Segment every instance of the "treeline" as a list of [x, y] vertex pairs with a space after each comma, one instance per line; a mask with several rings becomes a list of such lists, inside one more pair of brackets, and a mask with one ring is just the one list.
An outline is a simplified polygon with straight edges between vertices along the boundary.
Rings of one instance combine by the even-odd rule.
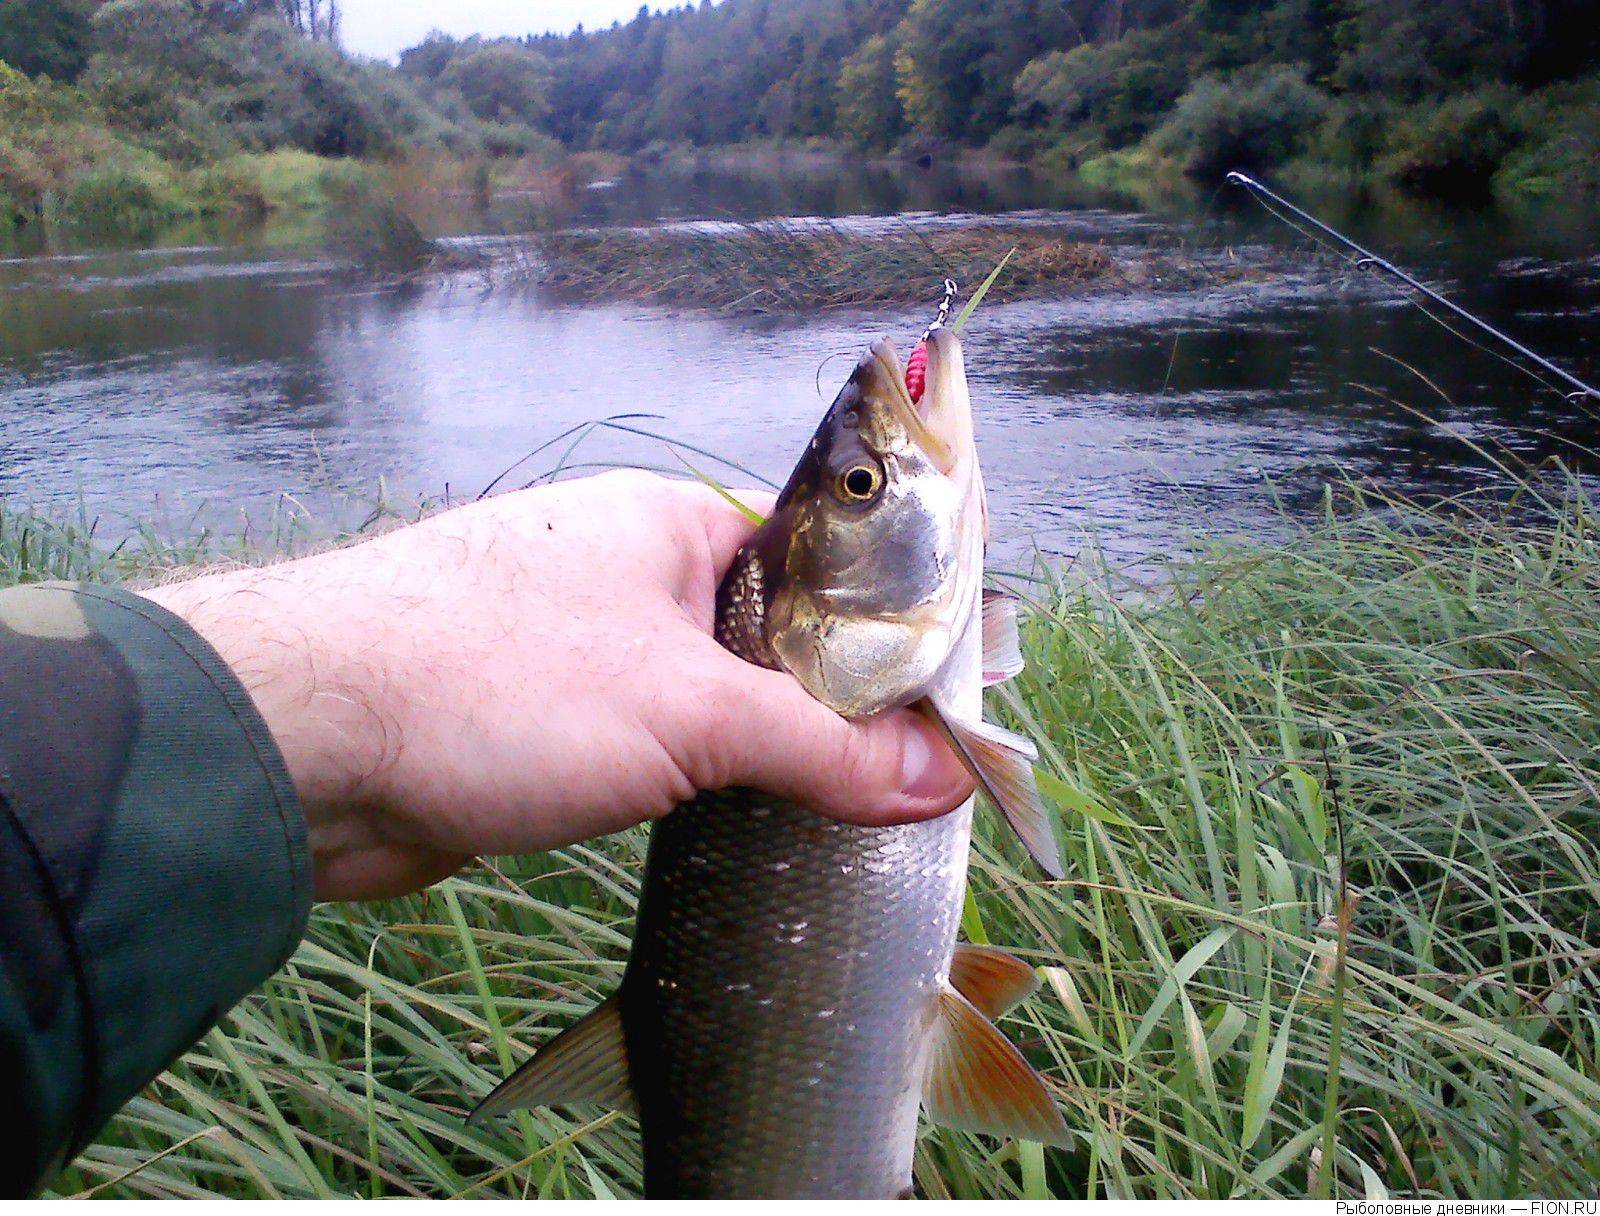
[[422, 86], [387, 64], [352, 57], [340, 50], [338, 0], [0, 0], [0, 223], [42, 215], [111, 220], [166, 217], [215, 209], [317, 203], [331, 159], [404, 156], [430, 149], [456, 159], [514, 157], [554, 143], [534, 127], [543, 117], [543, 59], [516, 42], [459, 50], [450, 69]]
[[338, 0], [0, 0], [0, 219], [126, 211], [146, 215], [312, 199], [327, 158], [401, 159], [432, 150], [490, 181], [487, 163], [568, 149], [631, 152], [669, 147], [817, 141], [877, 152], [934, 156], [971, 148], [1110, 179], [1184, 172], [1210, 179], [1229, 166], [1386, 181], [1415, 193], [1455, 197], [1494, 191], [1600, 193], [1600, 18], [1590, 0], [732, 0], [639, 15], [609, 29], [515, 39], [430, 37], [391, 66], [340, 50]]
[[[1281, 166], [1384, 178], [1415, 192], [1457, 196], [1499, 184], [1515, 190], [1600, 185], [1600, 18], [1593, 0], [855, 0], [704, 0], [697, 6], [637, 17], [608, 29], [524, 40], [542, 61], [548, 107], [542, 125], [569, 146], [633, 151], [653, 145], [721, 145], [753, 141], [846, 140], [872, 151], [966, 146], [1097, 170], [1148, 172], [1168, 166], [1207, 176], [1224, 166]], [[443, 81], [458, 54], [482, 54], [482, 46], [436, 36], [404, 57], [401, 70], [418, 81]]]

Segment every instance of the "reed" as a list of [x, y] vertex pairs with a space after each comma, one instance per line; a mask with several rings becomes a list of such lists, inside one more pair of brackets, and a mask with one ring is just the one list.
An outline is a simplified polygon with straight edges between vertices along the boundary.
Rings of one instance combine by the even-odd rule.
[[1049, 231], [993, 225], [941, 228], [898, 227], [861, 232], [830, 221], [770, 220], [692, 228], [644, 228], [555, 232], [534, 238], [533, 276], [544, 285], [584, 299], [631, 299], [722, 308], [780, 311], [924, 301], [928, 285], [949, 277], [964, 285], [976, 284], [1012, 250], [1017, 250], [996, 293], [1001, 300], [1076, 284], [1102, 286], [1124, 284], [1134, 270], [1101, 246], [1070, 240]]
[[[1600, 1181], [1600, 943], [1600, 514], [1574, 481], [1515, 513], [1469, 499], [1430, 510], [1347, 492], [1281, 543], [1214, 544], [1172, 561], [1145, 586], [1085, 562], [1018, 585], [1034, 607], [1024, 626], [1027, 672], [995, 693], [996, 710], [1040, 742], [1046, 792], [1060, 812], [1069, 878], [1045, 883], [993, 815], [980, 811], [967, 927], [1037, 964], [1048, 983], [1005, 1027], [1046, 1075], [1080, 1140], [1064, 1153], [932, 1129], [917, 1150], [918, 1188], [933, 1197], [1584, 1196]], [[625, 959], [646, 837], [641, 830], [538, 857], [485, 861], [425, 894], [374, 906], [321, 906], [295, 959], [115, 1120], [54, 1189], [103, 1195], [607, 1197], [638, 1193], [640, 1163], [631, 1119], [602, 1111], [534, 1111], [503, 1127], [467, 1130], [461, 1115], [500, 1075], [503, 1056], [519, 1060], [615, 987]], [[162, 563], [2, 529], [0, 570], [112, 577]]]

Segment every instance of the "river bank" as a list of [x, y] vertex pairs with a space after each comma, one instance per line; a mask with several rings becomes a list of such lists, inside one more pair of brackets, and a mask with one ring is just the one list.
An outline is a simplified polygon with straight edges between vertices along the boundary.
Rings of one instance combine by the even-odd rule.
[[[1046, 1077], [1081, 1145], [1064, 1154], [933, 1130], [918, 1151], [917, 1184], [926, 1197], [1583, 1196], [1600, 1166], [1599, 997], [1582, 977], [1593, 953], [1600, 734], [1600, 515], [1578, 485], [1545, 482], [1537, 517], [1507, 518], [1488, 502], [1436, 509], [1340, 494], [1321, 523], [1291, 527], [1281, 542], [1220, 545], [1170, 562], [1163, 582], [1129, 584], [1113, 563], [1015, 584], [1032, 606], [1022, 630], [1028, 670], [993, 695], [1001, 716], [1040, 742], [1047, 794], [1060, 816], [1069, 877], [1043, 883], [991, 813], [980, 813], [967, 935], [1017, 950], [1048, 982], [1007, 1028]], [[420, 897], [361, 907], [320, 907], [294, 960], [110, 1126], [55, 1190], [118, 1196], [636, 1195], [640, 1177], [631, 1120], [611, 1113], [530, 1112], [522, 1139], [464, 1128], [460, 1116], [501, 1071], [610, 990], [621, 970], [643, 857], [642, 831], [539, 857], [487, 861]], [[183, 537], [106, 550], [78, 533], [0, 526], [0, 584], [37, 576], [139, 581], [223, 555], [259, 561], [302, 542], [285, 533], [244, 546]]]

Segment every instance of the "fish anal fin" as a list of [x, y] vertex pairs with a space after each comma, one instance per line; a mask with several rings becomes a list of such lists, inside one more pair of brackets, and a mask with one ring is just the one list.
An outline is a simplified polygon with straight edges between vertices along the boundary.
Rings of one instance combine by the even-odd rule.
[[613, 995], [575, 1024], [552, 1039], [485, 1098], [469, 1115], [468, 1123], [475, 1123], [519, 1109], [557, 1104], [586, 1103], [631, 1112], [636, 1108], [627, 1062], [619, 996]]
[[930, 1121], [969, 1131], [1065, 1146], [1072, 1141], [1066, 1122], [1038, 1074], [1015, 1047], [967, 999], [951, 988], [940, 992], [934, 1043], [924, 1085], [923, 1106]]
[[986, 687], [1009, 680], [1021, 672], [1024, 665], [1020, 647], [1017, 617], [1017, 600], [1003, 593], [987, 590], [983, 594], [981, 623], [982, 627], [982, 659], [983, 681]]
[[1040, 795], [1031, 764], [1038, 754], [1031, 741], [991, 723], [967, 721], [945, 712], [933, 698], [925, 698], [920, 704], [927, 707], [928, 714], [954, 748], [988, 799], [998, 808], [1036, 862], [1051, 879], [1064, 878], [1052, 815]]
[[1036, 991], [1041, 984], [1033, 968], [1014, 956], [998, 949], [966, 943], [957, 943], [949, 972], [949, 984], [990, 1020], [999, 1017]]

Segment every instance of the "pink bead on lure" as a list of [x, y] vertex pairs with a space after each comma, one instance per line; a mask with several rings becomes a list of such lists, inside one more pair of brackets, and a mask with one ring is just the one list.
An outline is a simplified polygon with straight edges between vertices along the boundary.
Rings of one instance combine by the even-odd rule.
[[905, 381], [909, 397], [914, 404], [918, 403], [923, 395], [926, 385], [926, 371], [928, 358], [927, 339], [932, 332], [946, 324], [958, 287], [955, 281], [947, 278], [944, 282], [944, 296], [934, 320], [911, 353], [906, 366]]
[[919, 402], [925, 390], [928, 355], [926, 341], [920, 341], [909, 356], [905, 374], [905, 380], [908, 393], [913, 403]]

